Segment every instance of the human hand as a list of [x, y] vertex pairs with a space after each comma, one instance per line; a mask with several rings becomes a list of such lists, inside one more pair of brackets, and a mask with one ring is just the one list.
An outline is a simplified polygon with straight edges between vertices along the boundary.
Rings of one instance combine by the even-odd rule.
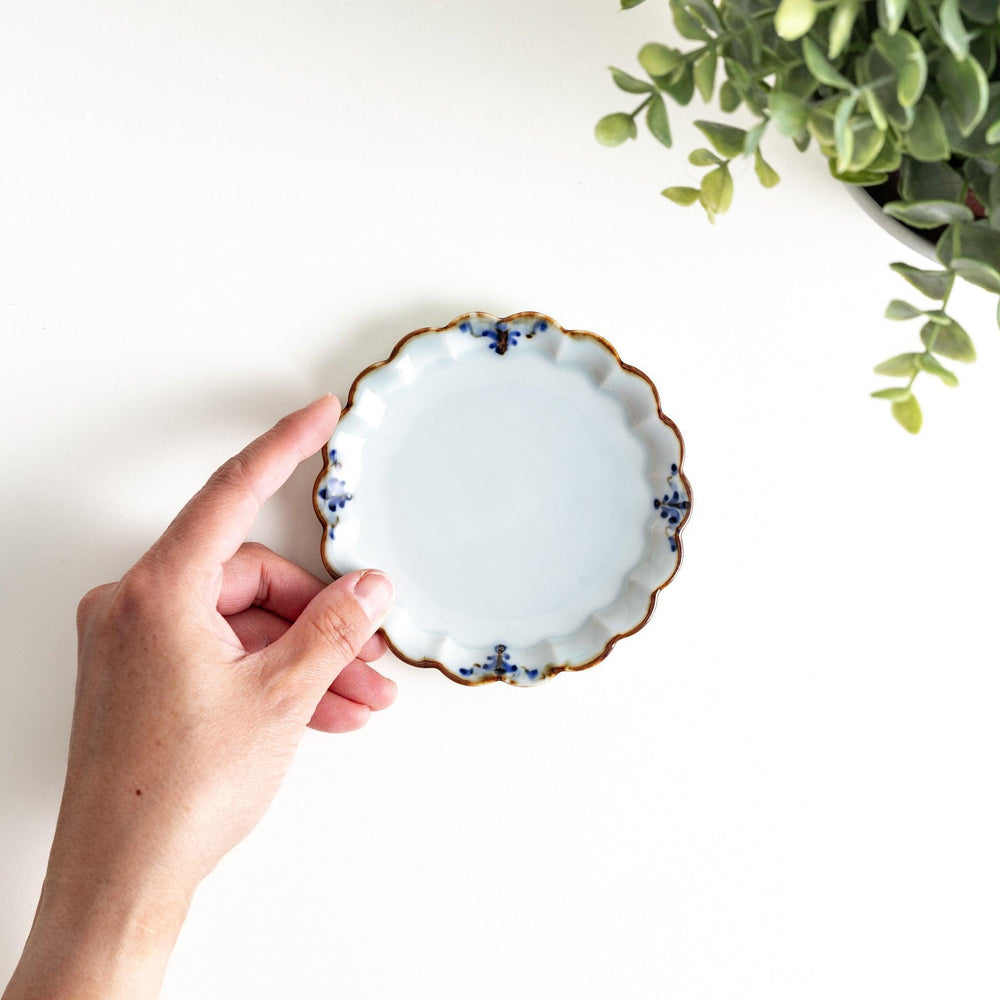
[[79, 667], [66, 785], [38, 914], [25, 953], [5, 997], [155, 997], [171, 947], [197, 884], [257, 823], [274, 796], [307, 726], [334, 733], [355, 729], [394, 699], [395, 685], [367, 665], [386, 649], [374, 632], [392, 600], [391, 583], [377, 570], [351, 574], [327, 586], [262, 546], [243, 543], [257, 512], [300, 462], [323, 447], [339, 417], [339, 403], [329, 396], [287, 417], [220, 468], [123, 579], [90, 592], [78, 607]]

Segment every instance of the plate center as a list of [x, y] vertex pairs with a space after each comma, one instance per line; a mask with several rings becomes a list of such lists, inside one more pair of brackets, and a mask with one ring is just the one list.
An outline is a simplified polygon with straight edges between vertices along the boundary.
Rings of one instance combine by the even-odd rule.
[[393, 397], [378, 433], [365, 445], [364, 483], [359, 483], [357, 502], [365, 507], [366, 534], [385, 569], [395, 578], [398, 605], [427, 628], [471, 645], [531, 642], [572, 631], [615, 598], [626, 573], [643, 555], [642, 511], [649, 501], [643, 451], [627, 426], [622, 407], [578, 372], [562, 370], [550, 359], [487, 357], [463, 367], [460, 386], [449, 372], [423, 374], [421, 392]]

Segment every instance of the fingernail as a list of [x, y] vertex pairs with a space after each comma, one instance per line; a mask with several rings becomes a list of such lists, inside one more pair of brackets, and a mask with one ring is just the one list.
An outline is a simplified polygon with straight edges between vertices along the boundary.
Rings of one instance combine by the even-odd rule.
[[394, 592], [392, 583], [384, 573], [376, 570], [367, 570], [357, 579], [354, 589], [354, 596], [370, 620], [375, 621], [381, 618], [387, 611], [392, 601]]
[[334, 398], [332, 393], [328, 392], [312, 401], [305, 409], [310, 409], [320, 404], [321, 403], [329, 401]]

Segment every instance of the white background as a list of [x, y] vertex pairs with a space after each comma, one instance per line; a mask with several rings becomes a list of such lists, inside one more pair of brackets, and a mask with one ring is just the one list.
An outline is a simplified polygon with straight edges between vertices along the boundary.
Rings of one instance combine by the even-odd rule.
[[[356, 735], [308, 737], [271, 813], [201, 888], [168, 973], [165, 998], [332, 996], [355, 998], [778, 998], [995, 997], [1000, 986], [997, 631], [999, 340], [989, 296], [963, 287], [953, 299], [981, 354], [955, 391], [920, 378], [927, 427], [911, 439], [869, 395], [872, 364], [917, 344], [917, 326], [882, 320], [885, 303], [908, 288], [886, 265], [916, 258], [864, 217], [816, 154], [768, 143], [783, 183], [765, 192], [744, 172], [732, 211], [715, 226], [659, 197], [662, 186], [686, 182], [698, 105], [672, 114], [676, 146], [667, 152], [649, 138], [612, 151], [592, 141], [595, 119], [638, 102], [614, 89], [605, 65], [631, 67], [643, 41], [675, 39], [664, 1], [619, 14], [613, 1], [243, 0], [66, 3], [6, 0], [0, 42], [0, 398], [2, 411], [0, 675], [0, 981], [12, 970], [30, 923], [60, 795], [72, 700], [75, 602], [88, 587], [121, 574], [218, 463], [282, 414], [328, 389], [344, 394], [358, 369], [385, 356], [401, 335], [468, 310], [544, 310], [566, 326], [596, 330], [653, 378], [686, 439], [695, 502], [682, 569], [647, 627], [596, 668], [531, 690], [461, 688], [436, 673], [385, 661], [400, 689], [397, 705]], [[260, 518], [253, 535], [320, 574], [319, 535], [308, 497], [317, 467], [307, 462]]]

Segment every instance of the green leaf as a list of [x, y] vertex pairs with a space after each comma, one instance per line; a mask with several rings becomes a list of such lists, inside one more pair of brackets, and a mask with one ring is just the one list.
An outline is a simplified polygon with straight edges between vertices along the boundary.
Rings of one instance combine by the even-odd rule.
[[889, 304], [885, 313], [886, 318], [892, 320], [908, 320], [923, 315], [923, 311], [916, 307], [902, 300], [894, 299]]
[[916, 397], [911, 394], [909, 398], [892, 402], [891, 407], [892, 415], [899, 424], [912, 435], [918, 433], [922, 425], [922, 413]]
[[984, 31], [977, 25], [969, 34], [970, 39], [969, 48], [970, 55], [982, 66], [988, 78], [992, 80], [997, 76], [994, 72], [997, 64], [996, 39], [995, 35]]
[[699, 200], [700, 193], [698, 188], [684, 186], [675, 186], [664, 189], [660, 194], [679, 205], [686, 206], [692, 205]]
[[629, 9], [635, 7], [645, 1], [643, 0], [621, 0], [621, 9], [624, 10]]
[[874, 172], [886, 172], [898, 170], [901, 164], [901, 153], [892, 134], [887, 132], [884, 136], [884, 140], [882, 148], [872, 162], [868, 164], [867, 170]]
[[756, 151], [767, 126], [767, 121], [766, 119], [759, 122], [746, 132], [743, 144], [743, 153], [748, 155]]
[[742, 100], [737, 89], [729, 79], [722, 82], [719, 91], [719, 105], [721, 110], [726, 113], [730, 113], [736, 110], [739, 106]]
[[1000, 10], [1000, 0], [960, 0], [960, 7], [963, 14], [969, 19], [978, 23], [988, 25], [996, 24]]
[[850, 121], [849, 126], [853, 134], [853, 150], [847, 172], [859, 172], [865, 169], [876, 159], [882, 148], [885, 136], [874, 124], [870, 118], [856, 117]]
[[956, 122], [962, 135], [969, 136], [986, 113], [989, 105], [989, 84], [984, 70], [974, 58], [969, 57], [959, 61], [949, 52], [941, 52], [938, 61], [937, 80], [946, 100], [955, 116]]
[[908, 4], [906, 0], [878, 0], [877, 6], [878, 22], [890, 35], [895, 33], [899, 28], [906, 14]]
[[955, 222], [970, 221], [974, 218], [971, 210], [963, 204], [955, 202], [939, 200], [928, 200], [910, 203], [897, 201], [887, 203], [882, 207], [885, 213], [914, 228], [933, 229]]
[[900, 104], [898, 98], [898, 72], [878, 50], [872, 43], [865, 55], [859, 59], [856, 72], [860, 76], [871, 81], [862, 92], [866, 103], [870, 106], [877, 103], [881, 113], [877, 116], [886, 118], [889, 124], [898, 133], [905, 133], [911, 125], [914, 117], [913, 109]]
[[999, 118], [990, 125], [985, 134], [986, 142], [992, 145], [1000, 144], [1000, 118]]
[[929, 354], [924, 354], [919, 356], [918, 363], [923, 370], [940, 378], [945, 385], [952, 387], [957, 387], [959, 383], [957, 376], [952, 372], [941, 365], [933, 355]]
[[[997, 164], [971, 157], [962, 165], [962, 172], [969, 183], [969, 190], [966, 197], [970, 194], [979, 199], [979, 203], [985, 207], [996, 206], [1000, 200], [989, 192], [991, 183], [995, 194], [1000, 195], [1000, 175], [997, 171]], [[990, 211], [990, 215], [995, 216], [996, 212]], [[994, 218], [994, 224], [998, 221]]]
[[838, 104], [834, 118], [834, 138], [836, 153], [836, 170], [842, 173], [848, 170], [851, 165], [854, 151], [854, 132], [849, 126], [850, 118], [854, 111], [857, 101], [857, 97], [853, 95], [842, 98]]
[[874, 90], [863, 90], [862, 97], [861, 106], [867, 110], [873, 121], [878, 129], [883, 132], [887, 132], [890, 126], [889, 120], [881, 101], [878, 97]]
[[1000, 294], [1000, 271], [977, 259], [961, 257], [954, 257], [950, 263], [951, 270], [969, 282], [996, 294]]
[[930, 95], [924, 95], [916, 106], [914, 120], [907, 137], [907, 154], [923, 162], [944, 161], [950, 159], [951, 149], [941, 116], [936, 103]]
[[780, 131], [785, 135], [794, 139], [802, 133], [808, 120], [809, 112], [807, 105], [799, 98], [791, 94], [778, 90], [771, 90], [768, 101], [772, 120]]
[[928, 70], [926, 56], [918, 39], [907, 31], [901, 30], [892, 35], [877, 29], [873, 34], [873, 41], [878, 50], [896, 71], [898, 77], [897, 84], [897, 99], [902, 107], [909, 107], [915, 104], [922, 94], [926, 83]]
[[933, 271], [920, 269], [901, 262], [897, 262], [890, 265], [891, 269], [903, 277], [923, 294], [931, 299], [942, 300], [947, 296], [952, 282], [948, 271]]
[[892, 400], [892, 401], [908, 399], [912, 394], [911, 389], [904, 387], [891, 387], [870, 393], [872, 398]]
[[815, 94], [819, 84], [803, 61], [799, 58], [795, 58], [779, 69], [775, 77], [774, 88], [791, 94], [806, 102]]
[[842, 183], [858, 186], [869, 187], [885, 183], [888, 178], [886, 173], [872, 170], [865, 170], [857, 172], [847, 172], [841, 173], [836, 170], [834, 161], [829, 161], [830, 174]]
[[724, 60], [724, 66], [729, 78], [737, 88], [745, 92], [751, 88], [753, 82], [746, 68], [741, 64], [733, 59], [728, 58]]
[[1000, 205], [1000, 171], [995, 164], [975, 159], [968, 159], [965, 165], [964, 172], [980, 202], [985, 206], [989, 206], [992, 217], [994, 207]]
[[947, 267], [955, 258], [970, 258], [981, 262], [1000, 272], [1000, 234], [984, 222], [977, 223], [960, 223], [949, 227], [938, 244], [938, 255], [941, 262]]
[[681, 64], [683, 60], [682, 54], [677, 50], [658, 43], [648, 43], [639, 50], [638, 60], [643, 69], [652, 77], [666, 76], [674, 72]]
[[817, 107], [810, 110], [808, 120], [808, 130], [814, 136], [826, 155], [833, 155], [834, 149], [834, 119], [832, 111], [826, 107]]
[[734, 188], [732, 177], [727, 166], [722, 165], [709, 172], [702, 178], [700, 196], [703, 205], [711, 218], [727, 211], [731, 204]]
[[926, 349], [949, 359], [965, 363], [970, 363], [976, 360], [976, 353], [971, 339], [966, 330], [953, 321], [945, 325], [929, 322], [921, 329], [921, 339]]
[[[724, 56], [732, 56], [730, 61], [742, 63], [747, 66], [755, 66], [760, 65], [762, 54], [761, 24], [757, 21], [752, 20], [740, 5], [733, 3], [719, 4], [723, 21], [733, 40], [725, 46]], [[728, 70], [732, 78], [732, 71]]]
[[607, 146], [618, 146], [630, 138], [635, 138], [637, 134], [637, 127], [632, 117], [625, 113], [612, 113], [599, 120], [595, 128], [595, 134], [598, 141]]
[[651, 83], [640, 80], [613, 66], [609, 68], [615, 83], [621, 90], [631, 93], [637, 94], [650, 93], [655, 89]]
[[668, 147], [672, 146], [672, 139], [666, 107], [663, 98], [658, 94], [654, 94], [647, 109], [646, 124], [650, 132], [659, 142]]
[[893, 357], [874, 367], [874, 374], [893, 376], [910, 376], [918, 372], [918, 363], [916, 359], [921, 355], [914, 353], [905, 353]]
[[839, 72], [827, 58], [817, 44], [807, 36], [802, 41], [803, 54], [806, 65], [814, 78], [821, 83], [841, 89], [853, 89], [853, 83]]
[[715, 153], [705, 148], [696, 148], [689, 154], [688, 159], [692, 165], [702, 167], [720, 165], [726, 162], [718, 157]]
[[671, 96], [675, 102], [681, 105], [686, 105], [691, 101], [694, 91], [693, 73], [690, 64], [684, 64], [675, 74], [668, 76], [658, 76], [655, 80], [659, 89]]
[[829, 27], [829, 45], [827, 54], [830, 59], [837, 58], [844, 50], [850, 38], [858, 12], [859, 4], [856, 0], [842, 0], [837, 5], [831, 19]]
[[[945, 100], [938, 102], [953, 153], [966, 157], [997, 159], [997, 147], [986, 142], [986, 132], [993, 123], [1000, 108], [1000, 79], [988, 86], [987, 112], [969, 134], [963, 134], [958, 115], [949, 101]], [[951, 57], [949, 53], [941, 51], [937, 56], [938, 60]], [[968, 62], [976, 61], [974, 56], [970, 55]]]
[[721, 33], [723, 29], [719, 14], [714, 5], [706, 0], [686, 0], [688, 11], [699, 20], [706, 29], [715, 34]]
[[941, 36], [953, 55], [958, 61], [968, 58], [970, 37], [960, 16], [958, 0], [942, 0], [939, 14]]
[[742, 155], [747, 134], [745, 130], [724, 124], [701, 120], [697, 120], [693, 123], [702, 133], [720, 155], [731, 158]]
[[781, 0], [776, 12], [774, 20], [774, 26], [779, 36], [787, 41], [793, 41], [805, 35], [811, 28], [816, 19], [818, 11], [815, 0]]
[[754, 150], [755, 164], [755, 172], [760, 183], [766, 188], [772, 188], [781, 180], [776, 171], [764, 160], [758, 147]]
[[695, 85], [702, 99], [706, 103], [710, 101], [714, 92], [715, 78], [717, 63], [717, 56], [714, 49], [708, 48], [694, 63], [693, 71]]
[[675, 27], [680, 35], [688, 40], [703, 41], [710, 41], [711, 37], [701, 24], [687, 9], [681, 0], [670, 0], [670, 5]]
[[946, 326], [953, 322], [952, 318], [942, 309], [928, 310], [925, 314], [929, 322], [933, 323], [937, 325]]
[[925, 163], [909, 158], [903, 162], [899, 184], [901, 200], [911, 202], [930, 200], [945, 200], [959, 202], [963, 200], [964, 180], [959, 172], [946, 163], [938, 162]]

